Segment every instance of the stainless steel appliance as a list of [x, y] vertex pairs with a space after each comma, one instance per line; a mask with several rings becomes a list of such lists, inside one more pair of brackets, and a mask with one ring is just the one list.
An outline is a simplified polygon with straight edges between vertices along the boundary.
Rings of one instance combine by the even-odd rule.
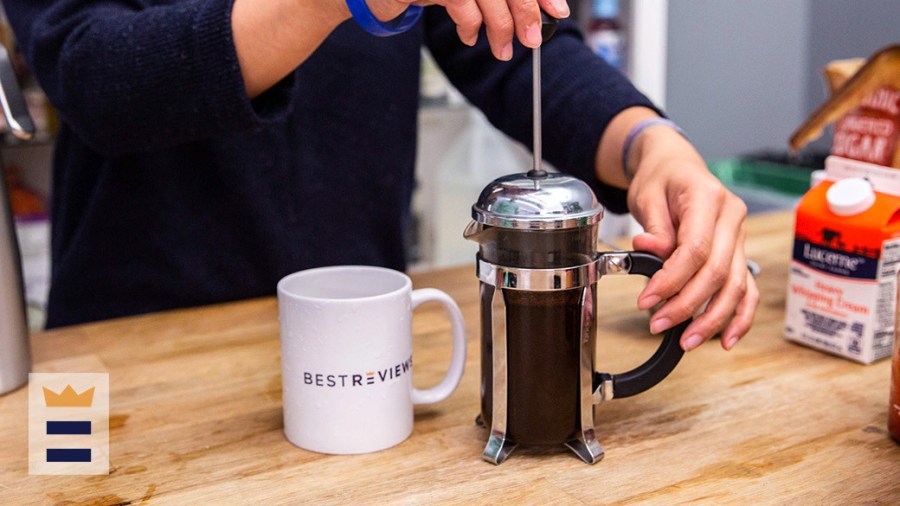
[[[19, 248], [5, 182], [0, 177], [0, 395], [16, 389], [26, 383], [31, 366], [29, 340]], [[20, 139], [27, 140], [33, 136], [35, 129], [20, 89], [6, 48], [0, 44], [0, 108], [12, 133]]]

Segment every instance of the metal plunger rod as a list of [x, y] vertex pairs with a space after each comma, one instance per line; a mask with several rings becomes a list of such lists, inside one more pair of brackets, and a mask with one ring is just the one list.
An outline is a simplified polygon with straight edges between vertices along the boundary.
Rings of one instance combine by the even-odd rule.
[[[533, 168], [526, 176], [535, 179], [536, 186], [539, 186], [539, 179], [545, 178], [547, 174], [542, 168], [542, 128], [541, 93], [541, 51], [540, 46], [533, 50]], [[547, 41], [554, 34], [559, 22], [557, 19], [551, 17], [541, 9], [542, 25], [542, 43]]]
[[541, 51], [539, 46], [533, 50], [533, 174], [538, 177], [543, 175], [542, 164], [542, 132], [541, 125], [542, 121], [541, 106]]

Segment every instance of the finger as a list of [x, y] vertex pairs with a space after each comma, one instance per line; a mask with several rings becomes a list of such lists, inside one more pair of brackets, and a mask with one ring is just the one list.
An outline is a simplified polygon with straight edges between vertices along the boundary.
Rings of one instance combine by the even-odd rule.
[[[726, 327], [729, 321], [735, 316], [738, 305], [745, 299], [747, 292], [749, 273], [742, 248], [736, 248], [729, 276], [721, 289], [711, 299], [704, 312], [693, 320], [683, 333], [682, 346], [686, 351], [692, 350]], [[723, 346], [727, 343], [723, 339]]]
[[538, 4], [533, 0], [509, 0], [509, 7], [514, 22], [516, 34], [521, 43], [527, 47], [534, 48], [539, 47], [542, 41], [541, 28], [541, 16]]
[[456, 30], [461, 41], [468, 46], [474, 46], [477, 41], [478, 36], [483, 20], [482, 12], [475, 0], [467, 0], [448, 4], [446, 8], [448, 14], [457, 26]]
[[[679, 221], [677, 233], [677, 246], [671, 255], [665, 262], [662, 269], [653, 276], [641, 294], [649, 299], [654, 295], [660, 300], [668, 299], [685, 290], [686, 286], [704, 267], [712, 254], [715, 261], [710, 265], [716, 270], [707, 274], [717, 274], [720, 279], [706, 279], [705, 282], [714, 281], [719, 282], [712, 290], [708, 289], [704, 301], [721, 286], [730, 265], [733, 244], [744, 217], [740, 210], [743, 203], [735, 197], [728, 198], [727, 190], [723, 187], [714, 194], [706, 196], [685, 197], [688, 206], [680, 216], [676, 215], [674, 220]], [[717, 245], [719, 250], [713, 250]], [[684, 300], [688, 297], [680, 297]]]
[[515, 27], [513, 18], [509, 7], [506, 2], [495, 0], [477, 0], [483, 18], [488, 40], [493, 54], [496, 58], [502, 61], [508, 61], [512, 58], [513, 46], [512, 42]]
[[646, 205], [636, 202], [633, 213], [644, 229], [644, 233], [637, 235], [633, 240], [633, 245], [636, 250], [648, 252], [663, 258], [668, 258], [674, 250], [676, 245], [676, 230], [668, 206], [658, 204], [658, 199]]
[[[707, 301], [715, 294], [720, 291], [733, 272], [734, 259], [737, 245], [743, 245], [743, 235], [742, 224], [745, 207], [741, 201], [735, 198], [726, 202], [714, 231], [713, 242], [705, 255], [707, 260], [678, 291], [676, 295], [659, 295], [664, 299], [669, 299], [654, 315], [650, 323], [651, 332], [657, 333], [685, 320], [694, 314]], [[653, 283], [662, 271], [652, 278], [648, 286]], [[732, 230], [737, 231], [737, 237], [734, 236]], [[746, 272], [746, 263], [744, 259], [744, 269]], [[674, 255], [667, 263], [674, 259]], [[711, 337], [711, 332], [706, 337]]]
[[722, 333], [722, 346], [727, 350], [731, 350], [743, 336], [747, 334], [751, 328], [760, 297], [758, 288], [754, 279], [751, 275], [748, 279], [746, 295], [738, 305], [734, 316], [731, 322]]
[[[650, 253], [664, 259], [671, 254], [675, 238], [675, 230], [673, 225], [670, 223], [654, 228], [644, 229], [648, 231], [637, 236], [633, 240], [633, 246], [636, 251], [641, 251]], [[663, 297], [653, 291], [652, 284], [648, 283], [639, 295], [637, 304], [639, 309], [644, 310], [648, 309], [656, 305], [663, 300]]]
[[570, 17], [570, 8], [565, 0], [539, 0], [540, 7], [551, 16], [558, 19]]
[[[666, 258], [670, 256], [675, 247], [676, 233], [675, 228], [667, 206], [654, 204], [663, 198], [656, 199], [651, 195], [649, 199], [649, 205], [643, 205], [639, 199], [632, 207], [632, 212], [646, 231], [634, 237], [633, 242], [633, 248], [638, 251], [647, 252], [662, 258]], [[656, 294], [649, 291], [645, 288], [638, 297], [638, 309], [645, 310], [651, 308], [660, 302], [662, 298]]]

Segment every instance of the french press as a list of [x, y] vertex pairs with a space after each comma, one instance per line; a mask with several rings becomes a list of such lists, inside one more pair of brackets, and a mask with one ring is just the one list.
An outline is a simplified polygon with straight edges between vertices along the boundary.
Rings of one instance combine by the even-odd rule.
[[662, 259], [643, 252], [597, 252], [598, 229], [604, 211], [590, 187], [578, 178], [542, 170], [540, 143], [540, 49], [534, 49], [534, 168], [527, 173], [504, 176], [487, 185], [472, 208], [472, 220], [464, 236], [478, 243], [477, 266], [481, 303], [481, 413], [477, 421], [491, 430], [482, 458], [494, 464], [501, 464], [519, 444], [542, 445], [565, 444], [587, 463], [597, 463], [605, 454], [595, 436], [593, 406], [604, 401], [632, 396], [650, 388], [668, 376], [683, 356], [678, 341], [688, 321], [668, 330], [654, 355], [637, 368], [617, 375], [595, 371], [596, 311], [597, 283], [603, 275], [636, 274], [650, 277], [662, 267]]
[[656, 385], [672, 371], [684, 353], [678, 343], [687, 321], [667, 331], [656, 353], [638, 368], [619, 374], [595, 372], [596, 312], [597, 283], [604, 275], [637, 274], [650, 277], [663, 266], [660, 258], [637, 252], [597, 252], [597, 236], [603, 209], [587, 184], [571, 176], [546, 173], [539, 175], [528, 173], [501, 177], [487, 186], [472, 209], [474, 221], [467, 227], [466, 237], [479, 243], [477, 265], [481, 302], [481, 423], [490, 428], [490, 436], [482, 458], [497, 465], [505, 460], [517, 444], [551, 445], [564, 443], [586, 462], [595, 463], [604, 456], [594, 432], [594, 404], [635, 395]]

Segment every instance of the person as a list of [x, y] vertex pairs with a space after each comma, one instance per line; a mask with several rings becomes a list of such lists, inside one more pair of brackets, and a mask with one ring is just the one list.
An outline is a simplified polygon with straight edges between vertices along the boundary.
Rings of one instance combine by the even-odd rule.
[[[34, 74], [61, 116], [53, 179], [52, 286], [48, 304], [48, 327], [272, 294], [278, 279], [294, 270], [329, 264], [370, 264], [405, 269], [404, 237], [410, 220], [410, 197], [413, 190], [420, 49], [425, 44], [456, 87], [501, 130], [528, 146], [531, 133], [531, 49], [541, 44], [540, 7], [553, 17], [566, 18], [570, 11], [564, 0], [439, 0], [424, 9], [421, 20], [392, 37], [376, 37], [364, 30], [359, 0], [113, 0], [100, 3], [74, 0], [4, 0], [7, 15]], [[634, 247], [666, 258], [664, 268], [649, 281], [637, 303], [644, 310], [665, 300], [650, 321], [651, 332], [660, 332], [708, 306], [685, 331], [680, 344], [689, 351], [721, 331], [723, 348], [731, 349], [750, 328], [759, 296], [743, 254], [745, 205], [708, 172], [699, 154], [671, 124], [651, 124], [635, 136], [635, 126], [663, 114], [619, 73], [587, 50], [574, 24], [564, 19], [555, 35], [542, 45], [544, 155], [556, 168], [591, 182], [605, 206], [616, 213], [630, 210], [647, 231], [634, 238]], [[369, 0], [362, 11], [375, 17], [377, 28], [394, 27], [411, 13], [410, 0]]]

